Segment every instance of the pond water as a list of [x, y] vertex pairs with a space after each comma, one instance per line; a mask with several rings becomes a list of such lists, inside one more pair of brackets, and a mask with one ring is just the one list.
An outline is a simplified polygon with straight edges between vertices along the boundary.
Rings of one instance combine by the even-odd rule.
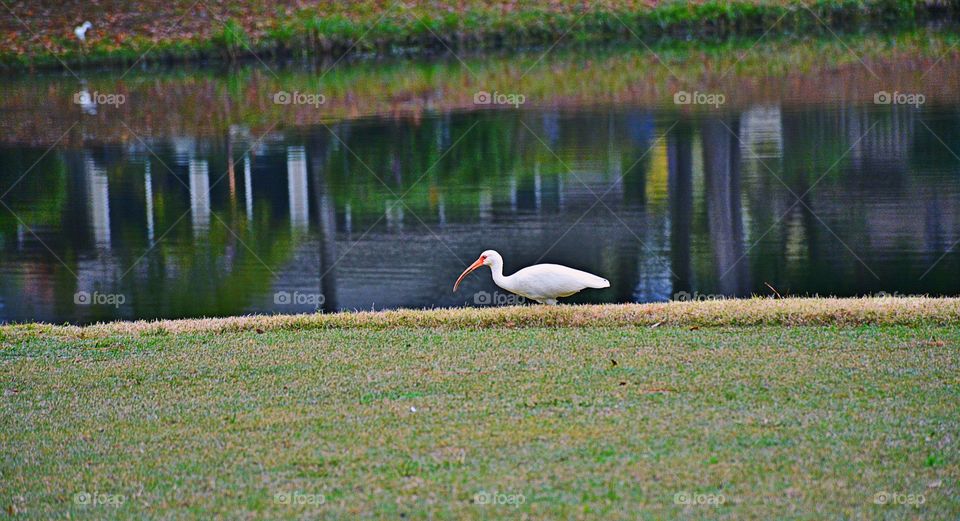
[[493, 285], [487, 270], [477, 271], [453, 294], [455, 277], [486, 248], [500, 251], [510, 272], [536, 262], [558, 262], [609, 278], [610, 289], [584, 291], [570, 302], [647, 302], [779, 294], [785, 295], [960, 294], [960, 157], [960, 104], [948, 100], [916, 106], [879, 104], [837, 96], [814, 104], [766, 96], [715, 109], [682, 110], [670, 103], [570, 103], [426, 110], [412, 118], [388, 114], [272, 128], [263, 135], [237, 122], [222, 134], [192, 133], [189, 124], [173, 135], [50, 145], [4, 143], [0, 153], [0, 321], [93, 322], [98, 320], [216, 316], [237, 314], [492, 305], [513, 302]]

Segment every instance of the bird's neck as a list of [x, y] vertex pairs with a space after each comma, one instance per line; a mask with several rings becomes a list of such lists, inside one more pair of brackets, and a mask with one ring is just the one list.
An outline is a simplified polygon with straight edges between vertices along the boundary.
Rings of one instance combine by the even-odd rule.
[[492, 277], [496, 285], [502, 288], [509, 290], [509, 277], [503, 275], [503, 267], [502, 262], [494, 262], [490, 267], [492, 273]]

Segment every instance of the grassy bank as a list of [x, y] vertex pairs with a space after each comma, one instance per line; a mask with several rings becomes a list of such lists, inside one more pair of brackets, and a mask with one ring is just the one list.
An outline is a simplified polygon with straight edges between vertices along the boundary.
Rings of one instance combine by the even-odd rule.
[[542, 307], [186, 321], [89, 327], [5, 326], [0, 346], [3, 395], [0, 405], [0, 496], [5, 510], [31, 520], [61, 516], [98, 519], [166, 516], [184, 518], [450, 518], [655, 519], [683, 517], [716, 519], [955, 518], [960, 514], [960, 453], [957, 449], [960, 336], [957, 300], [880, 299], [872, 300], [767, 300], [681, 303], [647, 306]]
[[404, 328], [459, 329], [482, 328], [655, 327], [666, 325], [681, 327], [768, 326], [960, 326], [960, 298], [912, 298], [886, 297], [882, 298], [844, 299], [799, 298], [780, 299], [762, 298], [645, 304], [494, 307], [288, 315], [244, 316], [220, 318], [123, 322], [112, 322], [86, 326], [39, 324], [21, 324], [0, 326], [0, 342], [13, 343], [36, 339], [78, 340], [126, 336], [163, 337], [180, 334], [322, 329], [351, 329], [380, 330]]
[[13, 68], [101, 64], [127, 65], [134, 63], [215, 60], [231, 61], [244, 58], [337, 57], [347, 54], [382, 54], [453, 50], [458, 51], [539, 46], [551, 47], [562, 39], [564, 43], [646, 39], [720, 39], [732, 36], [806, 32], [830, 34], [833, 30], [901, 27], [955, 16], [957, 7], [953, 0], [710, 0], [698, 2], [653, 2], [626, 0], [600, 3], [562, 2], [536, 4], [436, 1], [381, 2], [371, 1], [333, 2], [305, 8], [294, 2], [279, 4], [226, 2], [215, 4], [181, 1], [137, 3], [136, 13], [121, 3], [105, 18], [100, 7], [84, 15], [95, 23], [86, 43], [78, 42], [71, 31], [85, 19], [80, 16], [91, 8], [69, 2], [44, 9], [13, 5], [1, 27], [4, 35], [0, 42], [0, 63]]

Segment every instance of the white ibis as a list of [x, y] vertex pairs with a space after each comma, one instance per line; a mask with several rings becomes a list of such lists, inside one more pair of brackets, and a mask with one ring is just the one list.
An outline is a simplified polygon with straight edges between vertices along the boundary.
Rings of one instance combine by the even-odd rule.
[[586, 288], [606, 288], [611, 285], [607, 279], [582, 271], [556, 264], [538, 264], [524, 268], [509, 276], [503, 276], [503, 261], [501, 255], [493, 250], [485, 250], [474, 263], [464, 270], [455, 283], [453, 291], [456, 291], [461, 281], [471, 272], [482, 266], [490, 266], [493, 279], [496, 285], [505, 290], [543, 304], [556, 305], [558, 298], [570, 296]]
[[82, 25], [78, 26], [74, 29], [74, 34], [81, 42], [85, 42], [86, 36], [86, 32], [92, 27], [92, 23], [86, 20]]

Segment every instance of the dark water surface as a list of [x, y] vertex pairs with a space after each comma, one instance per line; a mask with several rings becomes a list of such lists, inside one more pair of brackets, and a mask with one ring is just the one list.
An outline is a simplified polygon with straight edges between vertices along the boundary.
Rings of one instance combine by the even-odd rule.
[[417, 118], [374, 118], [272, 131], [262, 139], [239, 124], [221, 138], [183, 136], [83, 147], [2, 146], [0, 155], [0, 315], [0, 321], [92, 322], [97, 320], [231, 315], [255, 312], [287, 312], [476, 305], [503, 302], [485, 269], [468, 278], [457, 295], [450, 291], [456, 276], [486, 248], [500, 250], [508, 272], [539, 261], [570, 265], [609, 278], [611, 289], [587, 291], [570, 302], [644, 302], [772, 293], [768, 284], [784, 295], [960, 294], [960, 157], [960, 105], [895, 106], [831, 101], [817, 104], [764, 103], [714, 111], [678, 112], [676, 108], [623, 105], [536, 107], [429, 113]]

